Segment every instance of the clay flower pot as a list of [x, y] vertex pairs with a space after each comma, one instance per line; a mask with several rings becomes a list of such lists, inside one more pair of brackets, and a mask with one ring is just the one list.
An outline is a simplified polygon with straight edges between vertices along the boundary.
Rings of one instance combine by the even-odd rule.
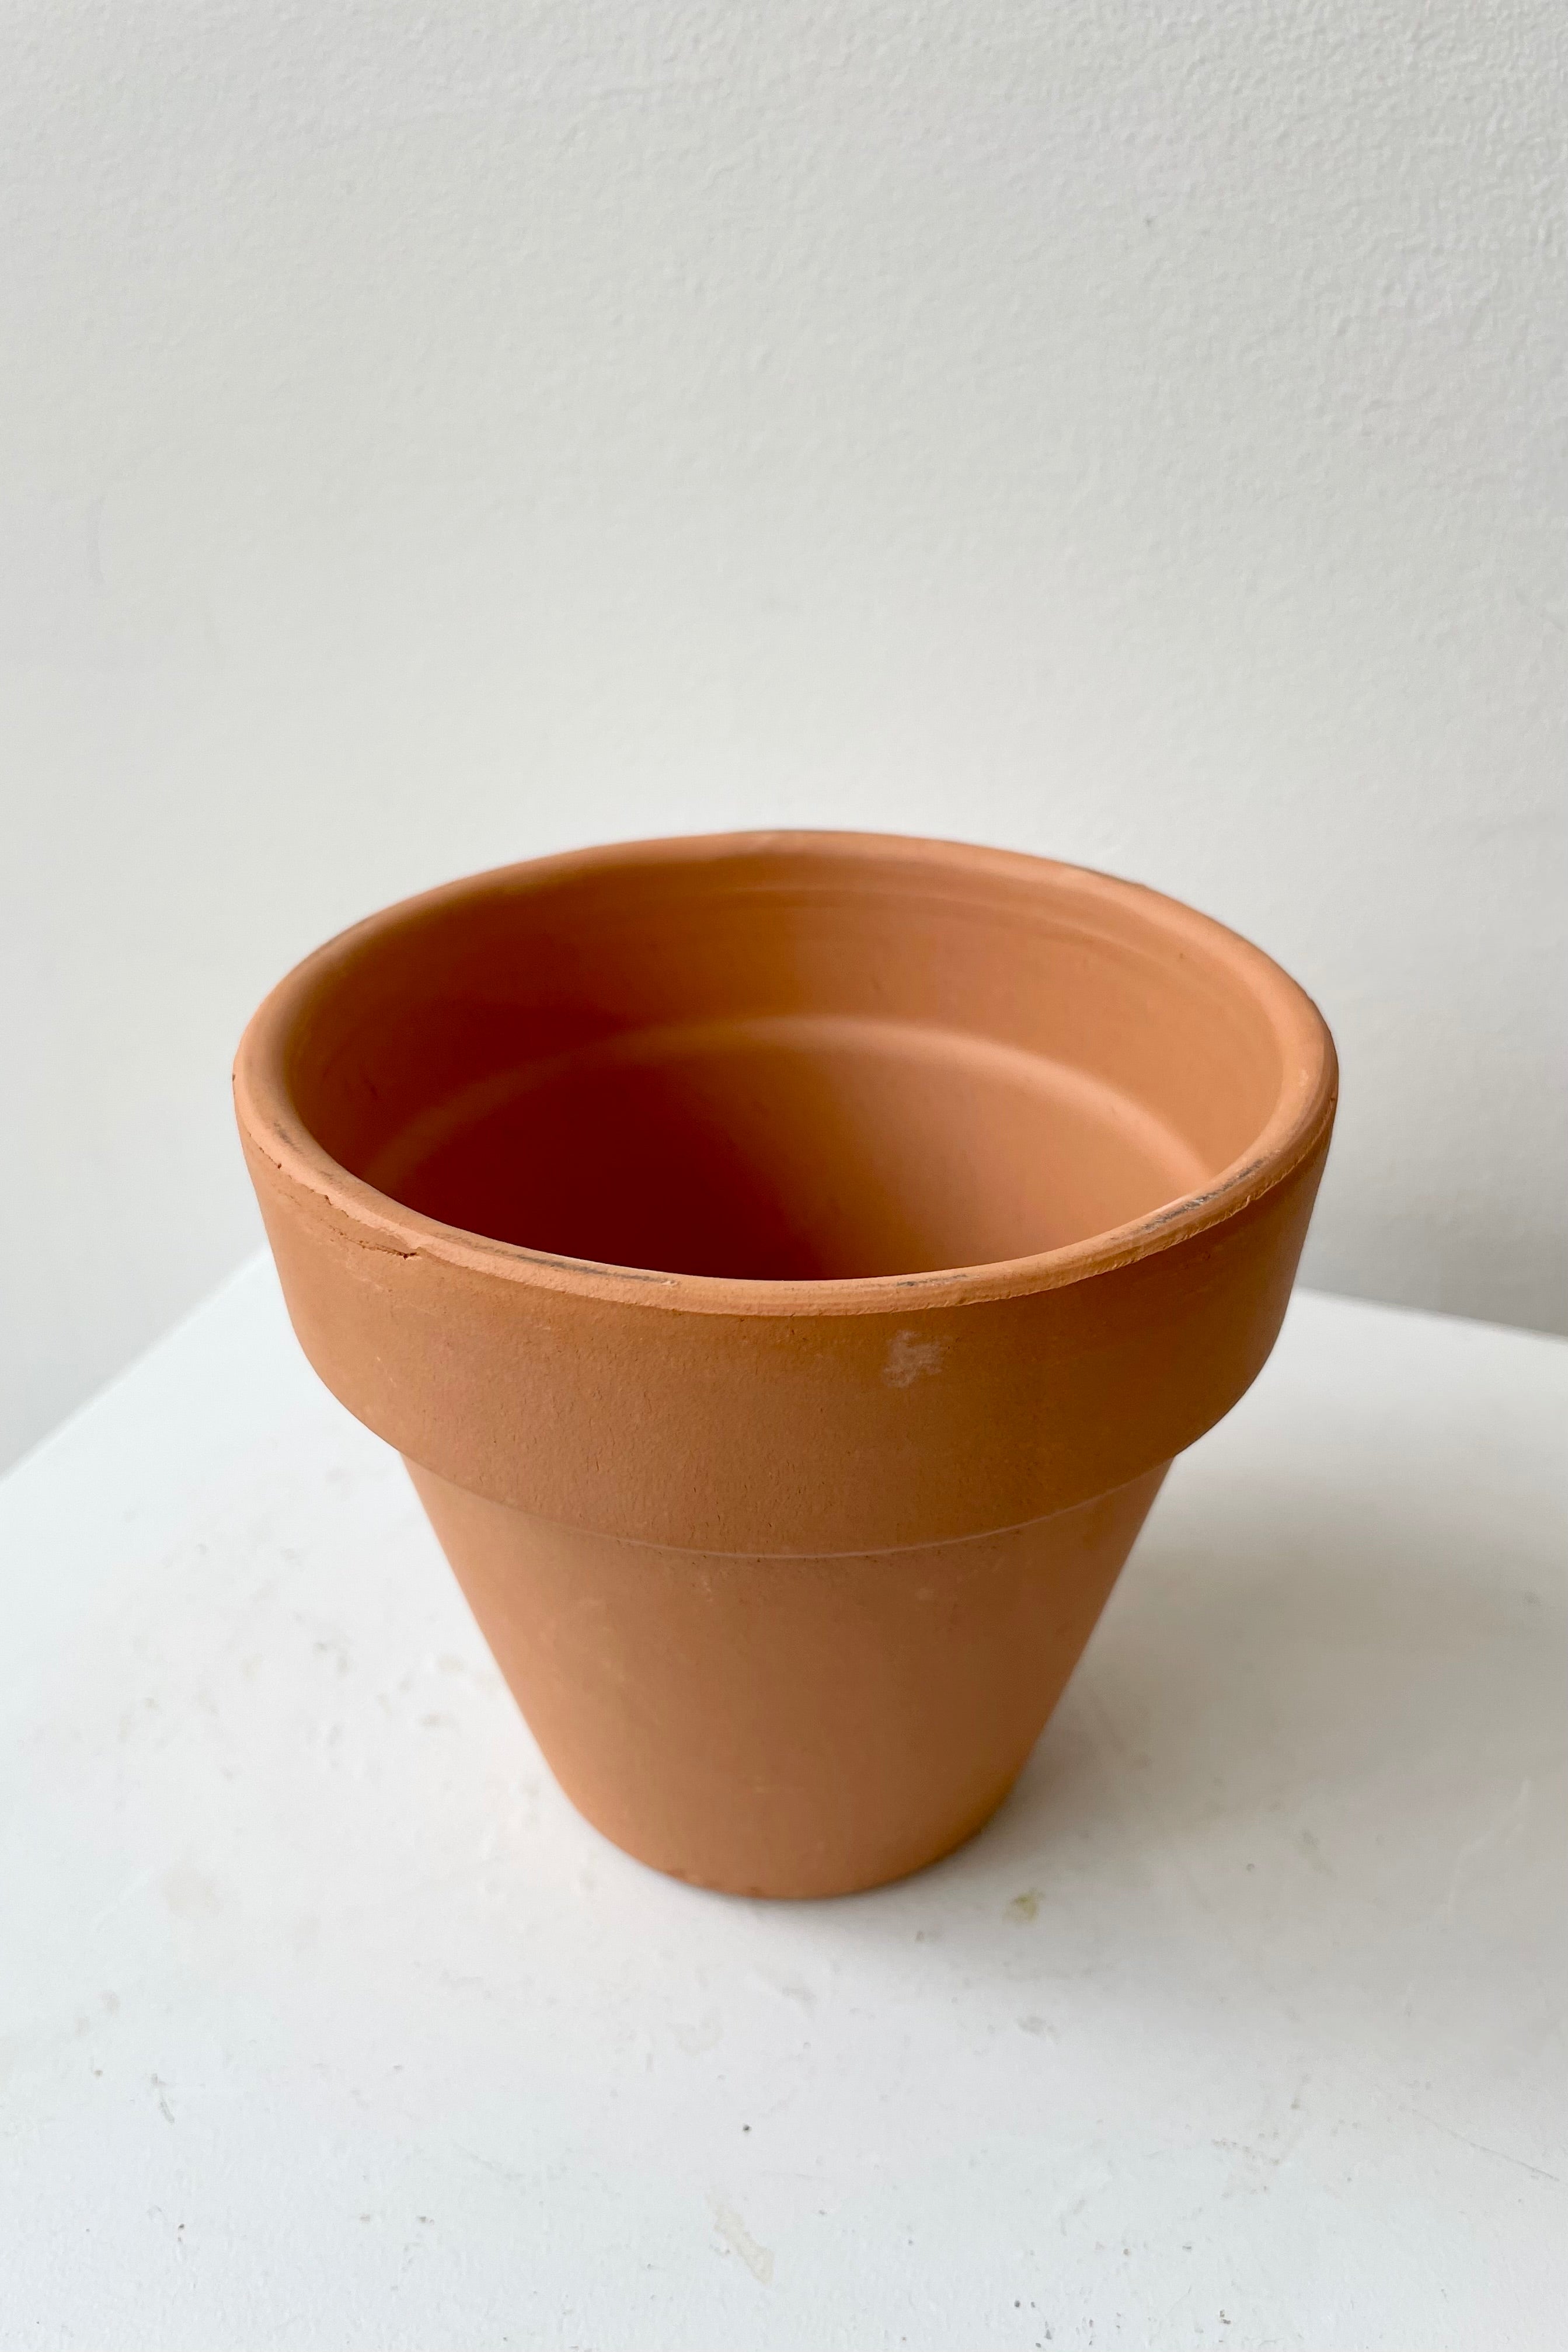
[[779, 1895], [834, 1895], [906, 1874], [968, 1838], [1008, 1792], [1081, 1652], [1173, 1457], [1227, 1412], [1258, 1371], [1277, 1337], [1328, 1146], [1337, 1088], [1332, 1041], [1310, 999], [1263, 954], [1214, 922], [1147, 889], [1036, 857], [898, 837], [779, 833], [620, 845], [521, 865], [438, 889], [370, 919], [309, 957], [260, 1007], [239, 1046], [235, 1089], [244, 1144], [296, 1331], [319, 1374], [353, 1412], [398, 1449], [479, 1622], [564, 1791], [607, 1838], [659, 1869], [715, 1888]]

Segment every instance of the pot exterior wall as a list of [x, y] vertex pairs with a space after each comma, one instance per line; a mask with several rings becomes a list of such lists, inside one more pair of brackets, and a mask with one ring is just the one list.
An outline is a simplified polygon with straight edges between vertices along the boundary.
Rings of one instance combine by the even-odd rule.
[[1162, 1464], [1122, 1489], [1028, 1525], [958, 1541], [877, 1552], [789, 1558], [729, 1555], [662, 1548], [564, 1528], [471, 1494], [410, 1462], [411, 1477], [476, 1617], [557, 1780], [581, 1812], [620, 1848], [678, 1878], [742, 1895], [819, 1897], [867, 1888], [921, 1868], [973, 1835], [1009, 1792], [1078, 1661], [1165, 1474]]
[[247, 1136], [247, 1155], [291, 1318], [306, 1354], [334, 1395], [399, 1452], [454, 1485], [545, 1520], [634, 1540], [722, 1552], [827, 1553], [945, 1541], [1033, 1521], [1124, 1486], [1189, 1445], [1230, 1410], [1267, 1360], [1283, 1318], [1328, 1146], [1329, 1124], [1281, 1180], [1218, 1224], [1089, 1278], [1005, 1297], [923, 1307], [917, 1280], [890, 1311], [788, 1316], [691, 1312], [606, 1298], [517, 1280], [515, 1253], [497, 1252], [497, 1271], [388, 1244], [282, 1170]]

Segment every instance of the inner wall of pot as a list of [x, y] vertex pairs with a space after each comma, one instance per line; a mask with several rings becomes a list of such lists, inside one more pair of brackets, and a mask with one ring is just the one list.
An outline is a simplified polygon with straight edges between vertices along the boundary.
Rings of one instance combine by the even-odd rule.
[[1223, 957], [1176, 951], [1158, 923], [1086, 895], [1058, 869], [978, 873], [816, 850], [753, 852], [497, 877], [378, 930], [337, 964], [296, 1028], [288, 1076], [304, 1120], [331, 1155], [385, 1194], [447, 1224], [558, 1255], [607, 1265], [732, 1277], [808, 1280], [935, 1271], [1020, 1257], [1096, 1235], [1199, 1190], [1240, 1155], [1268, 1118], [1281, 1085], [1280, 1050], [1268, 1021]]

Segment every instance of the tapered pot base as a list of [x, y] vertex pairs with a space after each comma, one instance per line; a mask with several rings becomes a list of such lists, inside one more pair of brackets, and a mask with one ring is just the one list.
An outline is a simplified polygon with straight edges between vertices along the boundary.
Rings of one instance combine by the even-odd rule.
[[547, 1761], [571, 1801], [605, 1836], [644, 1863], [693, 1884], [752, 1896], [805, 1897], [853, 1893], [909, 1874], [950, 1852], [984, 1824], [1012, 1787], [1079, 1658], [1169, 1465], [1080, 1506], [998, 1533], [877, 1552], [769, 1557], [685, 1550], [574, 1530], [474, 1495], [410, 1461], [409, 1473], [459, 1584]]

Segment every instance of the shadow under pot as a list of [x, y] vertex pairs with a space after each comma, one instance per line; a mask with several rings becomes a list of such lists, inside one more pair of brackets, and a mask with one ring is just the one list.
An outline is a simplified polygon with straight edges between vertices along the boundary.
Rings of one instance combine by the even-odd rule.
[[295, 1330], [328, 1388], [399, 1452], [484, 1633], [563, 1790], [606, 1837], [663, 1872], [735, 1893], [805, 1896], [858, 1890], [916, 1870], [972, 1835], [1007, 1794], [1074, 1667], [1173, 1457], [1224, 1415], [1260, 1370], [1279, 1331], [1330, 1139], [1337, 1082], [1332, 1041], [1310, 1000], [1266, 956], [1217, 924], [1146, 888], [1030, 856], [898, 837], [788, 832], [635, 844], [528, 862], [436, 890], [370, 919], [311, 955], [266, 1000], [243, 1037], [234, 1075], [240, 1130]]

